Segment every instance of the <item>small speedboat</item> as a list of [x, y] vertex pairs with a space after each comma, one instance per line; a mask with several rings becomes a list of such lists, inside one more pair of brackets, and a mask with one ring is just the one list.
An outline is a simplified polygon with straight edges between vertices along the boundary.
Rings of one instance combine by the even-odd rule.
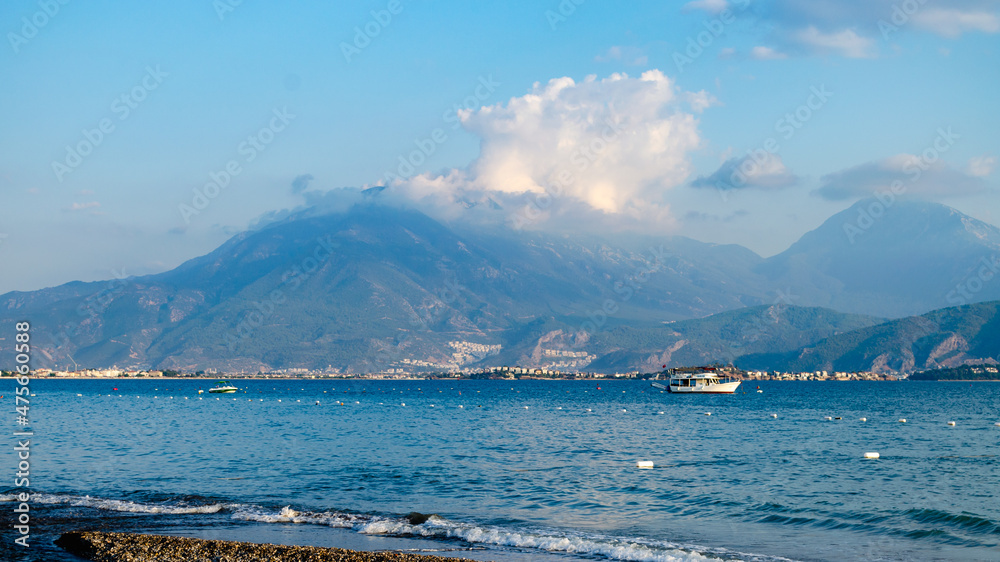
[[234, 393], [238, 391], [238, 388], [230, 384], [229, 381], [218, 381], [215, 386], [208, 390], [211, 393]]

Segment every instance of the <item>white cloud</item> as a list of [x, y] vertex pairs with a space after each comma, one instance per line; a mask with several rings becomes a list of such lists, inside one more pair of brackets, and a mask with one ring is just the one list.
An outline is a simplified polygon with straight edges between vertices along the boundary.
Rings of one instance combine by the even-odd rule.
[[612, 46], [603, 54], [595, 57], [595, 62], [609, 62], [615, 60], [621, 61], [628, 65], [639, 66], [647, 64], [648, 58], [640, 48], [629, 46]]
[[718, 58], [723, 59], [728, 59], [733, 58], [736, 54], [736, 50], [730, 47], [726, 47], [719, 50]]
[[968, 163], [967, 170], [968, 174], [975, 177], [984, 177], [990, 175], [993, 171], [997, 163], [997, 158], [994, 156], [989, 156], [985, 155], [971, 158]]
[[841, 200], [869, 196], [876, 192], [890, 190], [895, 186], [902, 189], [907, 193], [920, 195], [930, 198], [943, 198], [972, 195], [987, 192], [989, 188], [982, 179], [952, 168], [939, 159], [930, 162], [921, 156], [909, 154], [901, 154], [881, 160], [867, 163], [826, 175], [821, 178], [822, 186], [814, 192], [827, 200]]
[[77, 211], [100, 207], [100, 203], [95, 201], [92, 202], [82, 203], [75, 202], [70, 206], [68, 210]]
[[695, 0], [685, 4], [682, 9], [685, 13], [697, 10], [702, 10], [713, 14], [717, 14], [728, 8], [729, 5], [727, 0]]
[[751, 51], [751, 57], [758, 60], [771, 60], [786, 59], [787, 55], [772, 48], [764, 46], [755, 46]]
[[713, 188], [724, 191], [748, 188], [773, 189], [779, 189], [792, 186], [798, 182], [798, 178], [787, 170], [780, 156], [761, 149], [753, 155], [729, 158], [713, 173], [708, 176], [702, 176], [691, 182], [691, 186], [698, 188]]
[[989, 33], [995, 33], [1000, 32], [1000, 18], [997, 14], [984, 11], [967, 11], [951, 8], [925, 8], [913, 14], [913, 20], [916, 25], [946, 37], [955, 38], [968, 31], [979, 31]]
[[850, 58], [868, 58], [874, 56], [872, 49], [875, 43], [872, 39], [860, 36], [852, 29], [846, 29], [836, 32], [823, 32], [813, 25], [794, 33], [793, 39], [819, 53], [835, 53]]
[[529, 94], [492, 106], [458, 112], [464, 128], [482, 139], [480, 156], [467, 168], [436, 175], [427, 173], [393, 182], [394, 191], [415, 200], [441, 207], [468, 207], [490, 203], [508, 208], [512, 205], [534, 204], [541, 221], [563, 210], [589, 208], [592, 213], [667, 218], [666, 191], [685, 182], [691, 171], [688, 154], [702, 145], [694, 114], [715, 102], [706, 92], [683, 92], [659, 70], [650, 70], [635, 78], [619, 73], [600, 80], [590, 75], [579, 83], [568, 77], [552, 79], [546, 84], [536, 83]]

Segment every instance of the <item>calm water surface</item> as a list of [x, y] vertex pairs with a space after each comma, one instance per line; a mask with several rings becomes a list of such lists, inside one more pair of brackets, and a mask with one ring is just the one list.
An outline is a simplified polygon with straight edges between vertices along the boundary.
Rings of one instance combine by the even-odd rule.
[[[72, 560], [50, 542], [66, 529], [94, 528], [372, 549], [408, 549], [491, 560], [1000, 560], [1000, 383], [873, 382], [762, 383], [745, 383], [734, 396], [674, 396], [639, 381], [353, 381], [239, 381], [239, 395], [197, 394], [212, 382], [155, 380], [67, 381], [33, 380], [31, 474], [33, 501], [32, 549], [15, 548], [11, 531], [0, 548], [3, 559]], [[12, 525], [12, 489], [0, 488], [5, 527]], [[13, 403], [14, 382], [5, 380], [3, 394]], [[639, 460], [653, 461], [655, 469], [637, 469]], [[881, 454], [877, 461], [862, 458], [870, 450]], [[9, 447], [5, 467], [17, 464]]]

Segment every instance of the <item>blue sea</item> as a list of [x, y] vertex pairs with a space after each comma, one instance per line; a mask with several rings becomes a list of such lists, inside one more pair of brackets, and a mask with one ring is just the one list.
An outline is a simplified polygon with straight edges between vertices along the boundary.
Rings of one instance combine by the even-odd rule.
[[[208, 395], [211, 380], [32, 380], [30, 414], [31, 548], [14, 545], [14, 487], [0, 487], [0, 510], [5, 530], [0, 555], [4, 560], [77, 560], [52, 544], [66, 530], [96, 529], [365, 549], [402, 550], [497, 561], [906, 560], [1000, 560], [1000, 383], [944, 382], [745, 382], [735, 395], [670, 395], [642, 381], [431, 381], [239, 380], [240, 394]], [[7, 380], [1, 388], [14, 432], [14, 382]], [[8, 437], [5, 483], [13, 484], [17, 460]], [[638, 461], [652, 461], [653, 469], [637, 468]]]

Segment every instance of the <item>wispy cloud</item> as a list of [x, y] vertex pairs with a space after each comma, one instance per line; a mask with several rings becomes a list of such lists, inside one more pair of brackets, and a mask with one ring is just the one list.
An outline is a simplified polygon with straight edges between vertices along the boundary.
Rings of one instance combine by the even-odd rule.
[[834, 32], [824, 32], [813, 26], [809, 26], [797, 32], [793, 36], [799, 43], [820, 54], [835, 54], [850, 58], [869, 58], [875, 56], [875, 40], [859, 35], [854, 29], [846, 29]]
[[79, 211], [96, 208], [100, 207], [100, 203], [95, 201], [83, 203], [76, 202], [72, 203], [70, 207], [66, 210], [73, 211]]
[[751, 57], [758, 60], [775, 60], [788, 58], [787, 54], [778, 51], [772, 48], [764, 46], [755, 46], [751, 51]]
[[984, 177], [990, 175], [993, 171], [997, 163], [997, 157], [993, 156], [984, 155], [982, 156], [974, 157], [969, 160], [967, 167], [967, 172], [970, 176], [977, 177]]
[[896, 181], [908, 194], [920, 195], [930, 199], [972, 195], [988, 191], [988, 185], [980, 178], [949, 166], [940, 160], [930, 162], [917, 155], [909, 154], [901, 154], [881, 160], [870, 162], [826, 175], [821, 178], [821, 187], [814, 192], [827, 200], [843, 200], [868, 196], [875, 192], [889, 190]]
[[708, 176], [700, 176], [690, 183], [691, 187], [700, 188], [712, 188], [724, 191], [750, 188], [765, 189], [779, 189], [793, 186], [798, 183], [798, 178], [788, 171], [779, 155], [763, 151], [756, 159], [746, 156], [727, 159], [715, 172]]
[[729, 4], [727, 0], [694, 0], [687, 3], [682, 7], [682, 11], [686, 13], [697, 10], [704, 11], [713, 14], [717, 14], [728, 8]]
[[604, 53], [595, 57], [595, 62], [601, 62], [620, 61], [627, 65], [636, 66], [646, 65], [649, 59], [640, 48], [631, 46], [612, 46]]
[[960, 37], [965, 32], [976, 31], [988, 33], [995, 33], [1000, 32], [1000, 17], [997, 13], [983, 10], [962, 10], [951, 7], [945, 8], [934, 7], [921, 10], [913, 14], [913, 20], [916, 25], [942, 36], [950, 38]]
[[297, 194], [301, 193], [307, 189], [310, 182], [315, 178], [310, 174], [303, 174], [294, 178], [291, 184], [292, 193]]

